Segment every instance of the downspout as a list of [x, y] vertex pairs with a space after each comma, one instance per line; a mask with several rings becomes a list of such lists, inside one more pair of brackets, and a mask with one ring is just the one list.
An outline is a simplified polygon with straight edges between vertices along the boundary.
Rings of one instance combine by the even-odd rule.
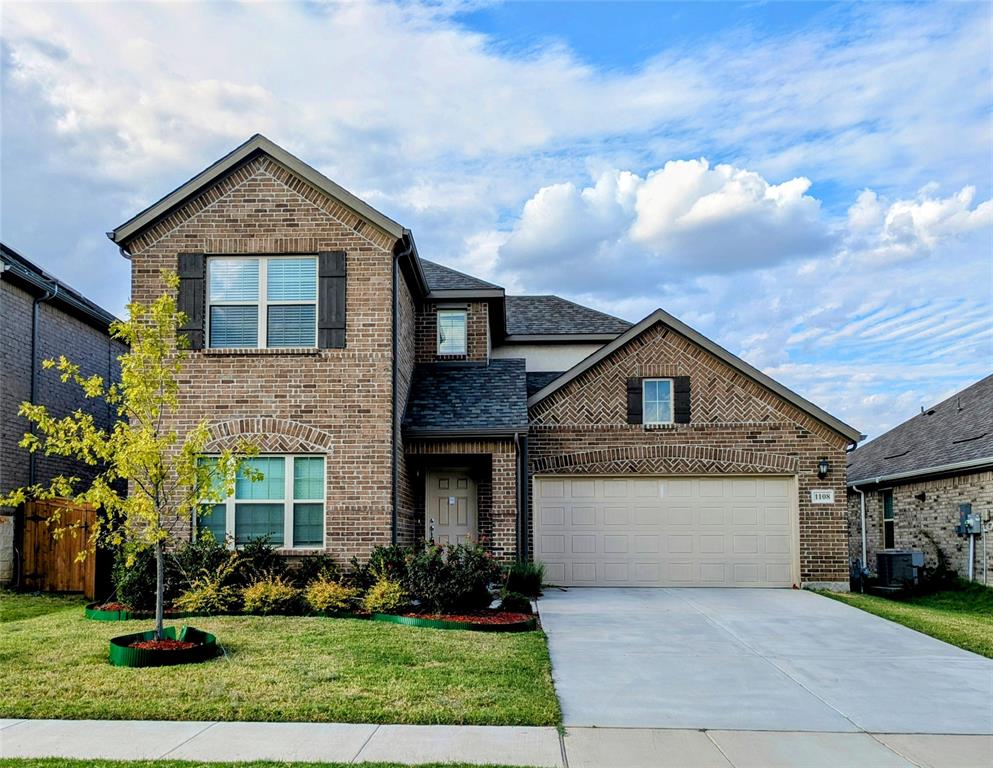
[[[31, 369], [29, 402], [33, 405], [37, 404], [39, 358], [38, 357], [40, 318], [40, 305], [51, 300], [57, 296], [59, 287], [57, 283], [50, 289], [43, 289], [43, 294], [34, 299], [32, 305], [32, 319], [30, 353]], [[15, 516], [14, 547], [15, 556], [21, 558], [14, 568], [15, 588], [19, 588], [21, 584], [23, 558], [18, 545], [23, 538], [25, 508], [21, 508], [20, 514]], [[37, 473], [36, 454], [33, 450], [28, 456], [28, 486], [34, 486], [37, 481]], [[30, 434], [35, 434], [35, 426], [32, 422], [29, 428]]]
[[864, 577], [868, 570], [866, 561], [867, 559], [867, 543], [865, 493], [853, 484], [852, 489], [860, 495], [860, 517], [861, 539], [861, 567], [862, 571], [859, 582], [860, 586], [860, 591], [864, 591]]
[[518, 562], [522, 562], [522, 512], [523, 510], [521, 500], [521, 447], [519, 433], [515, 431], [514, 434], [515, 456], [515, 479], [516, 505], [515, 558]]
[[521, 489], [521, 519], [522, 561], [527, 563], [530, 559], [529, 492], [530, 484], [529, 473], [528, 436], [526, 435], [521, 438], [521, 464], [522, 468], [521, 475], [523, 482]]

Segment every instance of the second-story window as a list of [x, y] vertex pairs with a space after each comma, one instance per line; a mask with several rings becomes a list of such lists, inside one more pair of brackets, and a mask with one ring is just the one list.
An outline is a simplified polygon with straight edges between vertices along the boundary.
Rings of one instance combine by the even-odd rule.
[[643, 389], [643, 423], [648, 425], [672, 423], [674, 419], [673, 414], [673, 379], [644, 379], [642, 383]]
[[208, 346], [214, 348], [316, 347], [317, 319], [317, 258], [312, 256], [270, 256], [266, 257], [211, 257], [208, 261]]
[[437, 314], [437, 355], [467, 355], [467, 314], [465, 310], [459, 309], [438, 309]]

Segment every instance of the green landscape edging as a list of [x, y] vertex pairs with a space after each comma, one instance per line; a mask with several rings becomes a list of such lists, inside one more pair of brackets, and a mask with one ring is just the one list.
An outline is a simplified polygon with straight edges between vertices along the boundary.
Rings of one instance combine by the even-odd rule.
[[536, 630], [538, 621], [534, 618], [519, 622], [504, 624], [488, 624], [431, 619], [390, 614], [373, 613], [371, 617], [373, 621], [428, 628], [452, 630], [465, 630], [485, 632], [523, 632]]
[[95, 607], [101, 603], [94, 602], [85, 606], [84, 611], [85, 617], [92, 620], [108, 622], [125, 621], [138, 617], [134, 613], [126, 610], [99, 610]]
[[155, 630], [128, 634], [111, 638], [110, 643], [109, 660], [112, 665], [122, 667], [144, 667], [167, 666], [202, 662], [217, 656], [218, 650], [215, 636], [192, 627], [183, 626], [177, 636], [176, 627], [165, 627], [163, 633], [166, 638], [199, 642], [201, 644], [190, 649], [172, 650], [152, 650], [129, 647], [131, 643], [155, 639]]

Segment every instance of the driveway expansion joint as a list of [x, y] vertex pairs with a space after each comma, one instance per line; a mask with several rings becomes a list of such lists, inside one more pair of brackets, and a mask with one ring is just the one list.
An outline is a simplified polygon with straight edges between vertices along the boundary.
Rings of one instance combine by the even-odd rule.
[[176, 751], [204, 733], [211, 728], [218, 724], [218, 721], [208, 723], [201, 729], [178, 744], [172, 747], [165, 752], [158, 756], [158, 759], [163, 759], [171, 753]]

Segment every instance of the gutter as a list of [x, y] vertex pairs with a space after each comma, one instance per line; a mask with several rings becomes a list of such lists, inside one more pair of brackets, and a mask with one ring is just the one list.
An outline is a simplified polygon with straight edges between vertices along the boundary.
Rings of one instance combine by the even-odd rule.
[[496, 438], [514, 440], [521, 434], [527, 435], [528, 425], [522, 425], [517, 427], [485, 429], [474, 428], [438, 430], [422, 429], [404, 429], [404, 436], [416, 439], [449, 439], [456, 438], [463, 439], [476, 437], [484, 439], [492, 439]]
[[993, 456], [991, 456], [920, 469], [912, 470], [873, 477], [862, 478], [858, 480], [848, 481], [847, 486], [854, 489], [856, 485], [878, 485], [882, 483], [899, 480], [915, 478], [920, 478], [972, 469], [984, 468], [988, 466], [993, 468]]

